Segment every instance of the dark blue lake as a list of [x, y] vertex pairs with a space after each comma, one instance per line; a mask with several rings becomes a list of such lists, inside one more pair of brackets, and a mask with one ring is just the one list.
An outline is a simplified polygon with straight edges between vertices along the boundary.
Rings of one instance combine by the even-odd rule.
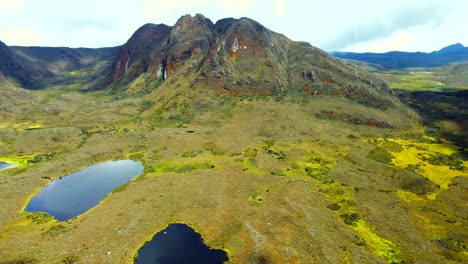
[[19, 166], [17, 164], [2, 162], [0, 160], [0, 171], [15, 167]]
[[122, 160], [118, 161], [110, 161], [90, 166], [78, 172], [54, 180], [47, 186], [42, 188], [40, 192], [32, 198], [24, 210], [30, 212], [45, 212], [51, 215], [58, 221], [64, 221], [75, 217], [87, 211], [91, 208], [99, 204], [100, 201], [116, 188], [128, 182], [143, 172], [143, 167], [141, 163], [130, 160]]
[[136, 264], [221, 264], [229, 260], [226, 252], [222, 250], [209, 249], [204, 243], [200, 234], [196, 233], [192, 228], [184, 224], [170, 224], [167, 228], [159, 232], [153, 237], [151, 241], [146, 242], [138, 252], [137, 259], [133, 262]]

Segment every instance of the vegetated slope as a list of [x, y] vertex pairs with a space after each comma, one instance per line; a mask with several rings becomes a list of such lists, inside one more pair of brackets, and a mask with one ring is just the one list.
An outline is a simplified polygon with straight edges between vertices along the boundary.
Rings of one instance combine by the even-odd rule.
[[430, 53], [416, 52], [407, 52], [393, 51], [385, 53], [372, 53], [334, 52], [331, 54], [340, 58], [362, 61], [374, 64], [379, 64], [386, 67], [398, 69], [412, 67], [434, 67], [446, 65], [453, 62], [468, 61], [468, 48], [459, 43], [445, 47], [438, 51], [434, 51]]
[[193, 17], [189, 15], [181, 17], [174, 26], [147, 24], [137, 30], [129, 40], [122, 47], [97, 49], [83, 49], [36, 47], [9, 47], [2, 45], [2, 59], [0, 63], [3, 74], [19, 81], [25, 88], [38, 89], [53, 85], [61, 85], [78, 84], [88, 89], [104, 89], [109, 86], [121, 91], [137, 79], [142, 86], [155, 88], [168, 79], [186, 78], [191, 75], [190, 87], [203, 86], [233, 95], [282, 95], [289, 94], [338, 95], [372, 107], [384, 109], [394, 105], [390, 90], [385, 82], [351, 64], [335, 58], [307, 43], [291, 41], [283, 35], [271, 31], [257, 22], [247, 18], [235, 19], [230, 18], [220, 20], [215, 24], [200, 14]]
[[222, 92], [234, 95], [275, 95], [291, 93], [331, 95], [345, 96], [359, 102], [376, 107], [386, 108], [392, 104], [388, 97], [392, 93], [386, 83], [365, 71], [359, 69], [351, 64], [335, 58], [307, 43], [292, 41], [280, 34], [271, 31], [260, 24], [248, 18], [234, 19], [230, 18], [220, 20], [215, 24], [201, 15], [181, 17], [172, 28], [164, 25], [146, 25], [139, 29], [119, 51], [119, 55], [114, 63], [106, 82], [118, 87], [131, 82], [144, 74], [146, 87], [151, 82], [155, 88], [165, 80], [191, 77], [190, 87], [199, 86], [214, 88]]
[[23, 66], [18, 62], [10, 48], [0, 41], [0, 78], [9, 77], [11, 77], [17, 80], [22, 83], [26, 83], [26, 77], [25, 75]]
[[76, 83], [94, 83], [96, 85], [102, 70], [107, 69], [107, 64], [115, 58], [116, 48], [102, 48], [98, 49], [78, 48], [54, 47], [33, 47], [7, 46], [3, 43], [0, 43], [0, 70], [4, 77], [10, 77], [15, 79], [24, 87], [30, 89], [41, 89], [53, 85], [64, 85]]
[[158, 50], [159, 52], [168, 40], [171, 27], [161, 24], [157, 25], [151, 24], [146, 24], [137, 30], [127, 42], [120, 48], [109, 72], [109, 79], [106, 83], [114, 83], [125, 74], [125, 80], [133, 79], [138, 76], [143, 72], [146, 72], [151, 62], [151, 58], [155, 55]]

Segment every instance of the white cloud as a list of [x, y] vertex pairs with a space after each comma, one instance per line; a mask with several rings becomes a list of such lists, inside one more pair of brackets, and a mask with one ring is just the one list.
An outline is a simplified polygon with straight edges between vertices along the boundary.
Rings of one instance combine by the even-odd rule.
[[251, 13], [252, 12], [256, 1], [254, 0], [244, 0], [240, 1], [228, 0], [215, 0], [213, 4], [222, 8], [224, 12], [227, 12], [232, 13], [238, 15], [245, 16]]
[[12, 10], [19, 10], [21, 9], [23, 5], [23, 1], [21, 0], [0, 0], [0, 13]]
[[273, 13], [277, 15], [287, 15], [288, 11], [288, 3], [284, 1], [277, 1], [273, 2]]
[[43, 43], [44, 38], [35, 28], [22, 26], [23, 27], [15, 27], [14, 29], [10, 29], [1, 27], [0, 26], [1, 36], [0, 40], [4, 42], [8, 45], [30, 46], [31, 45], [42, 45], [47, 43]]
[[214, 22], [225, 17], [250, 17], [272, 30], [281, 33], [294, 40], [308, 41], [313, 45], [326, 50], [344, 50], [363, 51], [371, 49], [380, 51], [397, 49], [410, 50], [434, 50], [458, 41], [468, 46], [468, 36], [465, 28], [468, 23], [468, 0], [400, 0], [384, 1], [362, 0], [347, 1], [335, 0], [166, 0], [136, 0], [132, 1], [116, 0], [88, 0], [74, 1], [52, 0], [0, 0], [0, 40], [10, 45], [87, 46], [91, 47], [108, 46], [124, 43], [136, 29], [146, 23], [164, 23], [172, 26], [181, 15], [201, 13]]

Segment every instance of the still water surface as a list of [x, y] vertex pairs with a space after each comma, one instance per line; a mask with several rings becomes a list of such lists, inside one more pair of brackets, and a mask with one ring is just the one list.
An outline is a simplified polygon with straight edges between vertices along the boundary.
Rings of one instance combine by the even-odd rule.
[[1, 162], [0, 160], [0, 171], [15, 167], [19, 166], [18, 165], [13, 163]]
[[196, 233], [192, 228], [184, 224], [170, 224], [167, 228], [161, 231], [154, 236], [151, 241], [146, 242], [139, 250], [135, 264], [217, 264], [221, 264], [229, 260], [226, 252], [222, 250], [216, 250], [208, 248], [204, 243], [200, 234]]
[[70, 219], [79, 215], [98, 205], [100, 201], [116, 188], [128, 182], [143, 172], [143, 167], [141, 163], [130, 160], [121, 160], [117, 161], [110, 161], [93, 165], [75, 173], [54, 180], [47, 186], [42, 188], [40, 192], [32, 198], [24, 210], [30, 212], [45, 212], [51, 215], [58, 221], [64, 221]]

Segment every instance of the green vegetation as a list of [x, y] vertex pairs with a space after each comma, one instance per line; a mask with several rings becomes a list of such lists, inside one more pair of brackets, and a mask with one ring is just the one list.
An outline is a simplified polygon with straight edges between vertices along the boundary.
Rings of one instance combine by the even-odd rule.
[[154, 169], [155, 172], [166, 173], [185, 173], [190, 172], [196, 170], [202, 170], [211, 169], [215, 168], [215, 166], [211, 164], [207, 163], [195, 163], [181, 164], [177, 164], [170, 162], [166, 162], [168, 163], [161, 163], [157, 165]]
[[385, 164], [387, 164], [391, 163], [391, 162], [394, 157], [391, 153], [391, 152], [384, 148], [379, 146], [378, 145], [375, 149], [370, 152], [369, 153], [367, 157], [369, 158]]
[[[291, 48], [287, 56], [296, 66], [284, 71], [284, 92], [273, 77], [265, 90], [254, 84], [256, 72], [271, 78], [272, 66], [255, 60], [248, 45], [239, 59], [229, 58], [229, 70], [220, 67], [220, 79], [231, 78], [237, 83], [214, 86], [200, 59], [192, 67], [183, 64], [174, 77], [163, 81], [148, 74], [131, 83], [122, 78], [113, 90], [80, 92], [90, 84], [55, 85], [43, 90], [28, 91], [9, 79], [0, 84], [0, 160], [21, 164], [18, 168], [3, 171], [0, 175], [0, 246], [3, 263], [131, 262], [137, 248], [157, 230], [175, 220], [193, 222], [211, 248], [229, 248], [233, 263], [266, 262], [309, 263], [329, 261], [350, 262], [461, 262], [466, 259], [466, 241], [462, 240], [466, 223], [463, 195], [467, 167], [464, 128], [464, 86], [459, 83], [465, 76], [454, 74], [464, 68], [431, 69], [432, 74], [414, 74], [404, 71], [380, 73], [399, 89], [394, 91], [409, 108], [390, 95], [372, 94], [370, 86], [345, 77], [350, 66], [337, 64], [344, 74], [335, 77], [337, 84], [325, 83], [325, 78], [333, 78], [333, 66], [318, 57], [317, 61], [330, 69], [316, 74], [319, 78], [314, 83], [306, 76], [317, 67], [298, 60], [305, 54]], [[142, 161], [146, 174], [114, 190], [119, 195], [111, 195], [95, 208], [84, 215], [60, 224], [47, 214], [21, 212], [26, 200], [51, 179], [77, 171], [89, 164], [124, 158]], [[71, 81], [86, 77], [85, 72], [73, 69], [67, 72]], [[427, 238], [445, 254], [426, 249]], [[251, 76], [241, 74], [240, 66], [252, 70]], [[333, 256], [322, 257], [323, 252], [332, 252]], [[352, 87], [345, 91], [340, 89], [349, 83]], [[196, 78], [207, 73], [206, 81]], [[384, 107], [375, 106], [382, 101], [387, 102]], [[324, 241], [311, 247], [310, 242]], [[444, 84], [430, 87], [436, 81]], [[368, 107], [375, 96], [379, 98]]]
[[56, 153], [51, 153], [49, 154], [40, 154], [36, 155], [30, 160], [28, 160], [28, 163], [35, 163], [39, 162], [52, 158], [55, 154]]
[[445, 237], [441, 239], [437, 240], [437, 241], [442, 247], [447, 249], [453, 251], [461, 253], [468, 253], [468, 249], [467, 245], [466, 245], [458, 239], [452, 236], [448, 236], [450, 237]]
[[330, 169], [328, 167], [324, 167], [314, 168], [308, 167], [304, 169], [307, 175], [325, 184], [329, 184], [334, 183], [334, 180], [329, 178], [327, 175], [327, 173]]
[[78, 263], [78, 262], [80, 258], [76, 255], [68, 255], [70, 256], [66, 256], [61, 262], [61, 263], [66, 264], [71, 264]]
[[462, 171], [465, 169], [463, 165], [463, 160], [460, 154], [456, 153], [450, 155], [446, 155], [439, 153], [433, 153], [435, 154], [430, 154], [426, 156], [422, 156], [422, 160], [426, 161], [431, 164], [433, 165], [442, 166], [449, 166], [451, 170], [452, 169], [455, 170]]
[[344, 223], [348, 225], [352, 225], [356, 226], [358, 221], [361, 219], [359, 215], [355, 213], [351, 213], [353, 214], [341, 214], [340, 216]]
[[20, 259], [8, 261], [0, 261], [1, 264], [34, 264], [38, 262], [37, 259], [32, 258], [28, 257], [21, 257]]
[[70, 231], [70, 228], [65, 226], [62, 224], [57, 224], [52, 226], [49, 229], [43, 233], [43, 236], [50, 237], [54, 238], [58, 236], [66, 233]]
[[197, 156], [203, 152], [202, 150], [192, 150], [187, 152], [186, 152], [182, 154], [182, 157], [185, 158], [193, 158]]
[[39, 224], [44, 224], [54, 220], [54, 218], [50, 215], [44, 212], [35, 212], [31, 213], [27, 213], [26, 217], [34, 223]]
[[214, 155], [224, 155], [225, 153], [225, 151], [217, 147], [215, 143], [211, 142], [206, 142], [208, 143], [203, 144], [203, 148], [208, 151], [209, 151]]
[[257, 202], [262, 202], [264, 199], [262, 195], [258, 194], [254, 194], [254, 195], [249, 196], [249, 200]]
[[335, 203], [332, 203], [334, 204], [330, 204], [329, 206], [326, 206], [330, 209], [334, 211], [337, 211], [341, 209], [341, 207], [339, 204]]

